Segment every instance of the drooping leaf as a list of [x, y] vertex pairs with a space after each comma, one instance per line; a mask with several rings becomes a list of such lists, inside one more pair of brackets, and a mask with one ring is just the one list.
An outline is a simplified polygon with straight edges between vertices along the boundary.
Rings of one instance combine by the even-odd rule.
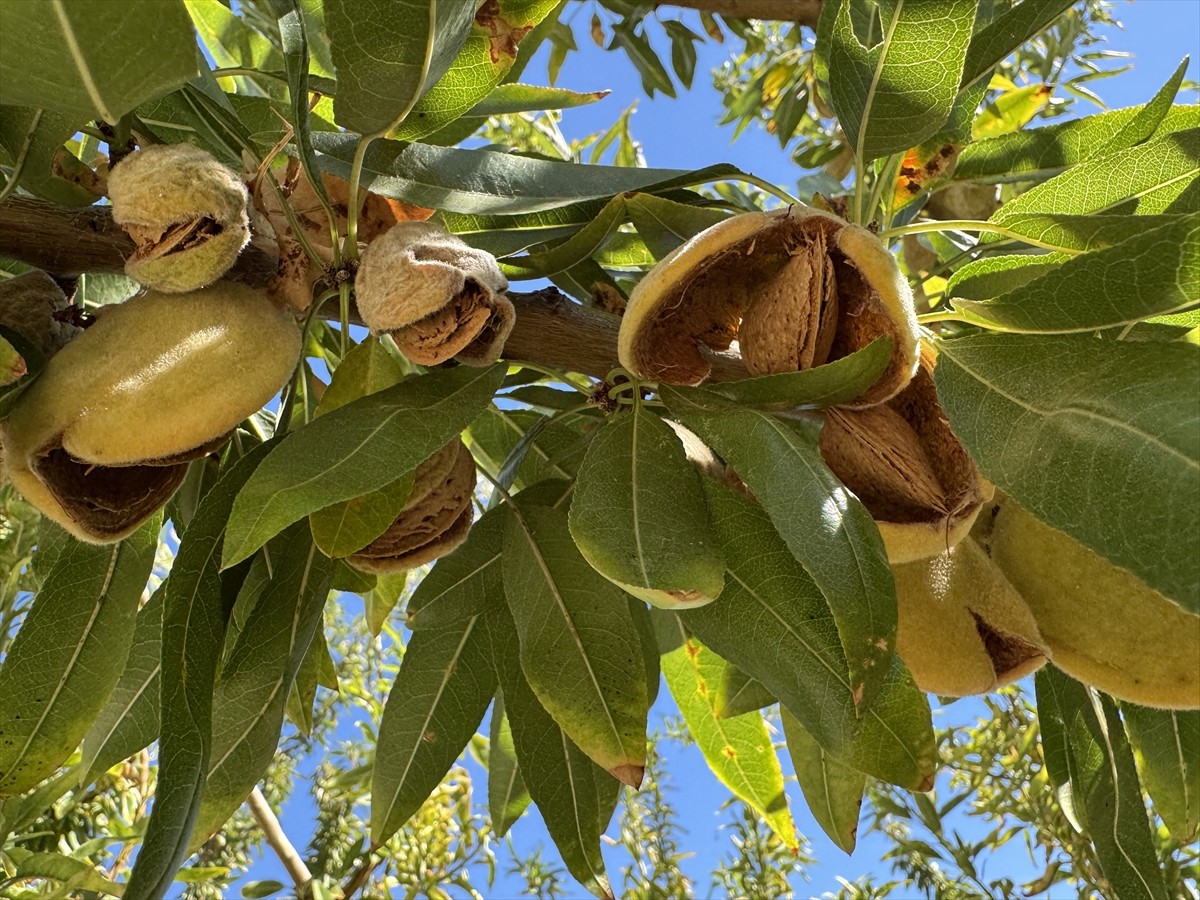
[[538, 699], [576, 745], [619, 780], [636, 786], [644, 771], [648, 703], [640, 641], [623, 592], [592, 569], [576, 547], [568, 531], [566, 511], [525, 501], [513, 510], [507, 524], [502, 561], [504, 592], [519, 635], [521, 669]]
[[606, 203], [599, 200], [590, 200], [539, 211], [512, 215], [477, 215], [443, 212], [438, 214], [447, 230], [456, 234], [472, 246], [487, 251], [498, 257], [510, 256], [536, 245], [568, 238], [593, 220]]
[[657, 605], [701, 603], [718, 598], [724, 583], [724, 565], [708, 515], [697, 473], [689, 463], [678, 437], [663, 421], [638, 403], [631, 412], [613, 418], [592, 438], [578, 475], [569, 513], [570, 534], [579, 550], [596, 571], [634, 596]]
[[323, 630], [319, 623], [289, 690], [285, 708], [286, 716], [300, 731], [305, 737], [311, 736], [313, 728], [313, 709], [318, 686], [330, 687], [322, 683], [327, 672], [334, 672], [335, 681], [332, 690], [337, 690], [335, 668]]
[[1061, 789], [1069, 784], [1072, 808], [1093, 843], [1101, 869], [1115, 897], [1165, 900], [1168, 896], [1152, 841], [1150, 827], [1138, 782], [1134, 758], [1113, 701], [1047, 665], [1035, 675], [1039, 721], [1047, 772], [1052, 783]]
[[714, 709], [719, 718], [730, 718], [760, 710], [777, 702], [776, 698], [759, 682], [731, 663], [726, 666], [716, 690]]
[[414, 633], [406, 647], [396, 679], [391, 688], [380, 725], [371, 784], [371, 839], [380, 844], [402, 827], [441, 782], [478, 727], [496, 689], [496, 675], [491, 664], [491, 643], [485, 617], [475, 616], [443, 628]]
[[314, 546], [305, 521], [286, 529], [264, 549], [270, 560], [270, 577], [243, 628], [231, 655], [225, 664], [214, 697], [210, 763], [191, 845], [194, 851], [238, 809], [263, 774], [277, 748], [288, 694], [321, 621], [333, 563]]
[[614, 46], [620, 46], [639, 73], [644, 91], [650, 98], [654, 97], [656, 90], [672, 98], [676, 96], [674, 86], [662, 62], [650, 44], [644, 30], [636, 31], [637, 19], [633, 17], [628, 17], [612, 27]]
[[781, 768], [764, 721], [757, 713], [730, 719], [718, 717], [715, 707], [716, 692], [727, 662], [687, 632], [677, 614], [662, 611], [654, 614], [657, 629], [675, 628], [682, 643], [675, 649], [662, 655], [661, 662], [664, 678], [692, 735], [714, 775], [740, 799], [757, 812], [787, 847], [798, 848], [795, 826], [788, 809]]
[[221, 575], [218, 566], [226, 526], [234, 498], [274, 445], [268, 442], [255, 447], [238, 461], [205, 496], [176, 554], [164, 599], [160, 685], [159, 770], [152, 815], [125, 892], [130, 900], [148, 900], [165, 895], [185, 856], [199, 809], [212, 745], [213, 692], [221, 659], [229, 612], [246, 566]]
[[1200, 412], [1194, 402], [1195, 385], [1200, 382], [1200, 350], [1189, 344], [1098, 341], [1087, 335], [1042, 336], [986, 334], [939, 342], [940, 353], [935, 378], [948, 421], [985, 476], [1033, 514], [1135, 575], [1191, 612], [1200, 614], [1200, 558], [1193, 551], [1194, 536], [1200, 532], [1200, 507], [1179, 498], [1200, 496]]
[[71, 537], [44, 518], [39, 545], [58, 544], [51, 565], [45, 567], [40, 589], [0, 668], [0, 796], [23, 793], [54, 772], [73, 753], [117, 684], [129, 653], [139, 599], [151, 572], [161, 517], [155, 516], [122, 542], [109, 545], [86, 544]]
[[488, 807], [493, 831], [498, 838], [503, 837], [523, 813], [531, 801], [529, 792], [525, 785], [518, 765], [511, 724], [505, 711], [502, 691], [497, 691], [494, 702], [489, 730], [488, 780]]
[[1121, 714], [1130, 743], [1138, 755], [1139, 769], [1143, 786], [1152, 799], [1155, 811], [1161, 818], [1175, 841], [1182, 845], [1195, 840], [1200, 822], [1200, 711], [1152, 709], [1122, 702]]
[[455, 60], [468, 36], [474, 12], [471, 4], [439, 3], [435, 0], [324, 0], [324, 16], [332, 57], [338, 73], [338, 91], [335, 101], [335, 113], [339, 126], [366, 134], [382, 133], [397, 127], [414, 108], [421, 96], [434, 86]]
[[855, 849], [859, 818], [866, 781], [866, 775], [826, 751], [787, 709], [781, 709], [781, 717], [789, 755], [792, 760], [796, 776], [811, 812], [823, 830], [837, 846], [850, 855]]
[[741, 409], [702, 389], [661, 386], [661, 393], [671, 412], [729, 462], [761, 502], [792, 554], [801, 562], [819, 588], [833, 612], [846, 656], [851, 688], [860, 711], [869, 709], [888, 675], [895, 640], [896, 618], [893, 581], [879, 534], [869, 513], [826, 467], [816, 446], [820, 422], [812, 417], [786, 421], [754, 409]]
[[407, 605], [407, 626], [415, 631], [444, 628], [491, 609], [504, 608], [503, 579], [501, 560], [509, 510], [505, 504], [488, 511], [472, 526], [465, 543], [449, 555], [439, 560], [413, 591]]
[[6, 104], [45, 108], [83, 122], [99, 118], [115, 124], [120, 117], [146, 100], [172, 91], [198, 74], [197, 55], [191, 23], [182, 4], [148, 0], [132, 0], [118, 4], [98, 4], [84, 0], [7, 0], [0, 4], [0, 34], [38, 36], [21, 42], [19, 51], [0, 54], [0, 93]]
[[378, 637], [399, 601], [406, 592], [409, 572], [403, 572], [377, 576], [373, 587], [362, 593], [368, 627], [373, 635]]
[[520, 771], [537, 774], [526, 781], [526, 786], [545, 823], [547, 829], [570, 873], [594, 895], [604, 900], [613, 899], [600, 849], [602, 797], [617, 796], [620, 783], [597, 765], [575, 745], [540, 703], [523, 674], [519, 659], [519, 640], [514, 622], [505, 609], [489, 616], [493, 660], [504, 697], [504, 708], [511, 725], [513, 742]]
[[763, 509], [715, 482], [705, 481], [706, 494], [728, 566], [728, 584], [719, 602], [680, 614], [687, 628], [716, 652], [763, 685], [829, 751], [865, 773], [912, 790], [927, 790], [933, 779], [937, 758], [928, 702], [897, 659], [893, 659], [876, 702], [859, 717], [835, 622], [817, 586], [790, 552]]
[[145, 748], [157, 738], [159, 727], [159, 686], [161, 667], [161, 643], [165, 590], [162, 584], [137, 614], [128, 658], [123, 671], [100, 713], [82, 740], [81, 784], [90, 784], [110, 767]]
[[976, 3], [972, 0], [881, 0], [878, 7], [884, 35], [879, 43], [869, 47], [861, 43], [852, 23], [850, 0], [840, 0], [828, 50], [831, 98], [850, 145], [864, 162], [909, 149], [939, 130], [948, 118], [964, 74], [964, 62], [972, 34]]
[[354, 401], [285, 436], [239, 494], [229, 521], [223, 565], [227, 567], [250, 555], [268, 539], [301, 517], [334, 503], [363, 495], [393, 483], [397, 472], [410, 471], [462, 430], [478, 414], [501, 383], [505, 367], [501, 365], [484, 368], [461, 367], [411, 378], [393, 387]]
[[[376, 139], [365, 153], [361, 186], [381, 195], [430, 208], [469, 214], [513, 214], [539, 211], [634, 190], [664, 190], [738, 176], [738, 170], [726, 164], [695, 171], [582, 165], [484, 150], [464, 150]], [[359, 135], [318, 132], [312, 136], [320, 168], [346, 179], [349, 175]]]
[[617, 196], [608, 202], [592, 220], [566, 240], [547, 250], [539, 250], [525, 255], [504, 260], [501, 265], [503, 271], [511, 280], [525, 280], [546, 277], [556, 274], [591, 257], [607, 244], [625, 218], [626, 207], [624, 196]]
[[627, 199], [626, 207], [630, 220], [648, 247], [658, 258], [662, 258], [698, 233], [729, 217], [730, 213], [726, 210], [694, 206], [646, 193], [639, 193]]

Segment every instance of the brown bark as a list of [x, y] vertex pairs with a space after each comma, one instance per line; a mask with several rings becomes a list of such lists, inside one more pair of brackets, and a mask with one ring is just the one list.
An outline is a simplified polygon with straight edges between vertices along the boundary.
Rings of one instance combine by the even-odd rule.
[[660, 0], [658, 6], [673, 6], [704, 11], [732, 17], [770, 20], [789, 21], [815, 29], [820, 14], [821, 0]]
[[[133, 252], [133, 241], [112, 221], [109, 207], [70, 208], [35, 199], [12, 197], [0, 205], [0, 256], [17, 260], [42, 269], [57, 278], [89, 273], [124, 272], [124, 260]], [[574, 302], [554, 288], [508, 294], [516, 310], [516, 321], [506, 343], [503, 358], [516, 362], [525, 361], [552, 369], [582, 373], [601, 379], [619, 364], [616, 351], [619, 317]], [[259, 288], [265, 287], [277, 268], [275, 259], [254, 247], [246, 247], [228, 278]], [[748, 377], [739, 358], [714, 355], [712, 380], [719, 381]], [[336, 304], [326, 304], [331, 318], [337, 319]]]

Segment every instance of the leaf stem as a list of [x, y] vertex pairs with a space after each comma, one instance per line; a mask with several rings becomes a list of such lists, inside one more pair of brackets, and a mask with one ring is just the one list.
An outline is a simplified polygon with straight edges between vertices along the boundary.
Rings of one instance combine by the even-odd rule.
[[11, 170], [8, 180], [0, 190], [0, 204], [16, 189], [38, 126], [42, 117], [44, 110], [38, 108], [33, 114], [25, 136]]

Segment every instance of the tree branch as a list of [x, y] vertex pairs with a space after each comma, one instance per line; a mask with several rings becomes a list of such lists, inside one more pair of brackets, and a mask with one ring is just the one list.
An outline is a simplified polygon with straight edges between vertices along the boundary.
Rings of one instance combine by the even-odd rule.
[[247, 800], [247, 805], [256, 823], [262, 832], [268, 844], [279, 858], [292, 880], [295, 887], [297, 897], [310, 897], [311, 873], [305, 863], [282, 829], [281, 824], [266, 800], [259, 787], [255, 786]]
[[[15, 259], [62, 278], [89, 273], [120, 273], [134, 249], [133, 241], [113, 222], [109, 207], [70, 208], [35, 199], [13, 196], [0, 205], [0, 257]], [[560, 371], [571, 371], [601, 378], [619, 364], [616, 349], [620, 319], [608, 313], [573, 302], [555, 288], [508, 294], [516, 309], [516, 321], [505, 346], [504, 358], [516, 362], [524, 361]], [[275, 274], [278, 262], [268, 254], [250, 245], [242, 253], [227, 278], [257, 288], [265, 288]], [[748, 373], [737, 356], [712, 354], [712, 381], [724, 381], [747, 377]], [[330, 305], [329, 318], [338, 319], [337, 305]], [[351, 320], [361, 323], [355, 312]]]
[[790, 21], [816, 30], [821, 8], [821, 0], [659, 0], [658, 6], [675, 6], [704, 11], [737, 18], [752, 18], [768, 20]]

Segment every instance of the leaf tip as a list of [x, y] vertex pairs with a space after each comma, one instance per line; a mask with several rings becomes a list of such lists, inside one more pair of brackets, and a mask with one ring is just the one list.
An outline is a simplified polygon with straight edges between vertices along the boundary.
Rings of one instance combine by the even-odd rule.
[[628, 763], [615, 766], [608, 771], [619, 781], [636, 789], [639, 789], [644, 777], [645, 771], [645, 767], [642, 765]]

